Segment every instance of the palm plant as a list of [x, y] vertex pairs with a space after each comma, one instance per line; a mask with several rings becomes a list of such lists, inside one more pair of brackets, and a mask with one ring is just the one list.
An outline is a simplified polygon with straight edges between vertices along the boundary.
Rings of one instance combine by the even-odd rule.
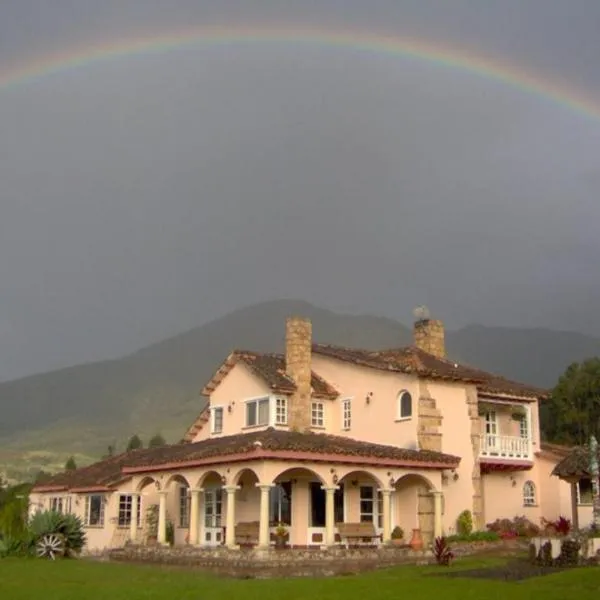
[[56, 511], [44, 511], [35, 513], [30, 522], [30, 530], [37, 547], [38, 555], [51, 558], [58, 556], [70, 557], [79, 554], [85, 545], [86, 539], [83, 523], [79, 517], [71, 514], [62, 514]]

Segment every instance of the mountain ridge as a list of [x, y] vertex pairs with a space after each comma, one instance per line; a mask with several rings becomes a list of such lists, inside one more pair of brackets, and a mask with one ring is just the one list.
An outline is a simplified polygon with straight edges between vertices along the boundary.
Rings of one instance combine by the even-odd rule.
[[[376, 350], [411, 345], [413, 330], [392, 319], [372, 315], [339, 313], [297, 300], [274, 300], [242, 308], [202, 325], [141, 348], [120, 358], [91, 362], [33, 375], [0, 383], [0, 447], [23, 456], [33, 452], [64, 453], [77, 451], [83, 459], [102, 454], [108, 444], [121, 446], [130, 434], [137, 433], [147, 438], [160, 431], [170, 441], [177, 441], [202, 408], [205, 402], [199, 392], [231, 350], [243, 348], [259, 352], [280, 352], [284, 350], [285, 318], [297, 314], [312, 319], [314, 341]], [[448, 355], [454, 360], [519, 381], [546, 388], [552, 387], [569, 363], [600, 354], [600, 339], [578, 333], [547, 330], [470, 325], [445, 334]]]

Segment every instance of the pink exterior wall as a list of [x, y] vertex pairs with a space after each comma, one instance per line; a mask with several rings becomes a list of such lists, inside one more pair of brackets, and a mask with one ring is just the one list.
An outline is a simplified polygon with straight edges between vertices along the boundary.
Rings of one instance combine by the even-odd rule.
[[[271, 394], [269, 387], [257, 377], [242, 363], [237, 363], [228, 374], [210, 397], [209, 401], [211, 407], [223, 406], [223, 430], [220, 436], [237, 434], [251, 429], [245, 427], [246, 412], [245, 401], [249, 399], [267, 396]], [[194, 443], [215, 436], [210, 434], [210, 422], [207, 422], [195, 438]], [[231, 413], [228, 410], [228, 406], [233, 402]]]
[[[389, 373], [361, 367], [319, 355], [313, 355], [313, 370], [324, 378], [340, 392], [340, 397], [330, 405], [325, 428], [327, 433], [346, 436], [354, 439], [409, 448], [417, 448], [417, 427], [416, 422], [419, 385], [416, 377], [393, 373]], [[398, 394], [404, 390], [409, 391], [413, 399], [413, 417], [407, 420], [398, 420]], [[352, 424], [349, 430], [343, 430], [342, 405], [345, 398], [352, 398]], [[366, 400], [368, 394], [372, 394], [369, 404]]]
[[443, 524], [445, 532], [451, 532], [455, 530], [457, 517], [464, 510], [473, 510], [473, 491], [472, 474], [474, 462], [471, 440], [471, 424], [468, 411], [467, 398], [467, 387], [463, 384], [423, 382], [421, 383], [423, 395], [428, 395], [435, 399], [437, 408], [441, 411], [443, 417], [441, 430], [442, 434], [442, 452], [461, 457], [461, 462], [456, 472], [459, 478], [455, 481], [453, 477], [449, 477], [442, 490], [444, 494], [444, 505]]

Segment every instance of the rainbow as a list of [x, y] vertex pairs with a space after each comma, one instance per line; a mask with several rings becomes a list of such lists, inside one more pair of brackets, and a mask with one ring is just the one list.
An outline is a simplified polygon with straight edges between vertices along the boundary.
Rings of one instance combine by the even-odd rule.
[[128, 56], [170, 52], [179, 49], [200, 47], [204, 45], [265, 44], [308, 45], [347, 49], [419, 60], [441, 67], [470, 73], [517, 89], [525, 93], [545, 99], [581, 115], [600, 120], [600, 102], [582, 91], [570, 89], [517, 67], [479, 56], [447, 46], [440, 46], [423, 40], [399, 36], [351, 31], [340, 32], [328, 29], [277, 26], [267, 27], [232, 27], [207, 27], [180, 31], [170, 34], [147, 34], [140, 37], [74, 49], [12, 68], [0, 74], [0, 90], [10, 88], [67, 70], [84, 67], [100, 61], [112, 60]]

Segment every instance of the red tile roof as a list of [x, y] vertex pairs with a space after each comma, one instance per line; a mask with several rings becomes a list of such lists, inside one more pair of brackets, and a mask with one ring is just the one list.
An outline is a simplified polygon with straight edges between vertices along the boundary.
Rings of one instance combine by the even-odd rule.
[[[291, 394], [296, 390], [296, 384], [286, 373], [284, 356], [277, 354], [267, 354], [237, 350], [230, 354], [202, 391], [202, 395], [210, 395], [229, 372], [239, 361], [245, 364], [250, 370], [264, 381], [274, 393]], [[311, 383], [313, 398], [334, 399], [339, 395], [336, 389], [313, 371]]]
[[330, 357], [339, 360], [374, 369], [412, 374], [422, 377], [427, 378], [474, 383], [482, 394], [497, 394], [522, 398], [543, 398], [549, 395], [547, 391], [524, 384], [511, 381], [503, 377], [490, 373], [446, 359], [439, 358], [420, 349], [412, 346], [403, 348], [374, 351], [347, 348], [332, 345], [314, 344], [313, 353]]
[[372, 463], [422, 468], [454, 468], [461, 462], [459, 457], [433, 451], [417, 450], [364, 442], [344, 437], [325, 434], [303, 433], [269, 428], [265, 430], [210, 439], [199, 442], [132, 451], [71, 472], [60, 473], [33, 489], [38, 492], [50, 491], [54, 489], [103, 488], [119, 482], [129, 473], [150, 471], [162, 468], [173, 470], [205, 461], [220, 462], [260, 459], [287, 459], [297, 461], [294, 457], [302, 453], [304, 460], [350, 462], [354, 459], [361, 459], [364, 464]]

